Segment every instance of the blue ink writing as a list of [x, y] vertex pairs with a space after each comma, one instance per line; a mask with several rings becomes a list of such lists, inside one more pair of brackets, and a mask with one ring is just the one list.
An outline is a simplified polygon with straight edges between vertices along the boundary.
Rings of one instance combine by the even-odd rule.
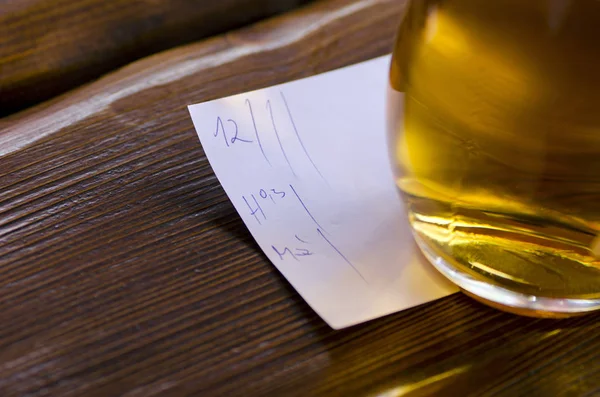
[[250, 210], [251, 211], [251, 215], [253, 215], [258, 223], [261, 224], [261, 222], [257, 215], [256, 216], [256, 211], [253, 211], [252, 207], [250, 205], [247, 200], [245, 196], [242, 196], [243, 199]]
[[367, 280], [364, 277], [358, 270], [348, 259], [328, 238], [324, 235], [321, 229], [317, 228], [317, 232], [328, 244], [349, 266], [351, 266], [354, 271], [368, 284]]
[[267, 192], [263, 189], [260, 189], [260, 190], [259, 194], [261, 198], [266, 199], [268, 196]]
[[214, 132], [214, 137], [216, 137], [219, 135], [219, 131], [221, 131], [225, 141], [227, 147], [229, 147], [229, 143], [227, 139], [224, 126], [222, 121], [220, 117], [217, 117], [217, 123], [215, 133]]
[[282, 261], [287, 253], [288, 254], [292, 257], [297, 261], [298, 261], [298, 258], [296, 256], [289, 248], [285, 247], [283, 251], [281, 252], [274, 246], [272, 244], [272, 248]]
[[309, 210], [292, 185], [290, 184], [289, 186], [292, 191], [295, 195], [298, 200], [306, 212], [313, 221], [320, 229], [324, 230], [326, 229], [322, 228], [315, 218]]
[[280, 138], [275, 122], [271, 104], [270, 100], [267, 100], [266, 105], [267, 108], [269, 112], [273, 128], [276, 135], [276, 137], [283, 155], [291, 171], [294, 176], [297, 176], [288, 158]]
[[233, 137], [231, 139], [231, 143], [233, 144], [237, 141], [243, 142], [246, 143], [250, 143], [254, 142], [251, 140], [243, 139], [238, 137], [238, 133], [239, 133], [237, 124], [234, 120], [230, 119], [227, 120], [227, 121], [233, 124], [235, 128], [235, 132]]
[[249, 109], [250, 114], [252, 121], [258, 145], [263, 156], [269, 165], [271, 166], [271, 163], [266, 155], [260, 139], [258, 130], [256, 124], [255, 118], [253, 112], [251, 103], [249, 99], [246, 99], [245, 102]]
[[295, 238], [299, 241], [305, 244], [309, 244], [308, 242], [302, 239], [297, 235], [295, 235]]
[[251, 196], [254, 202], [257, 207], [257, 209], [253, 212], [260, 211], [266, 221], [267, 218], [264, 212], [258, 202], [255, 196], [252, 194]]
[[296, 136], [305, 154], [320, 177], [326, 182], [326, 180], [318, 168], [308, 152], [301, 138], [293, 118], [291, 111], [289, 107], [286, 99], [282, 91], [280, 91], [280, 95], [283, 101]]
[[297, 248], [295, 249], [296, 253], [295, 255], [301, 257], [306, 256], [310, 256], [314, 254], [307, 249], [301, 248]]
[[270, 189], [270, 190], [272, 193], [280, 196], [280, 198], [285, 198], [286, 194], [284, 191], [278, 191], [274, 189]]
[[254, 195], [251, 195], [252, 198], [256, 207], [254, 209], [250, 204], [245, 196], [242, 196], [242, 198], [248, 207], [250, 211], [250, 214], [254, 216], [258, 223], [261, 224], [261, 222], [257, 214], [258, 213], [260, 212], [265, 220], [267, 220], [267, 218], [262, 208], [259, 204]]

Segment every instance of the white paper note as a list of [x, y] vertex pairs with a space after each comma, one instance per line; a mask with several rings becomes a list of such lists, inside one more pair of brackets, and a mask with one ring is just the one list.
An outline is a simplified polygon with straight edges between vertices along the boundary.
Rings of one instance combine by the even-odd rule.
[[395, 187], [388, 154], [385, 124], [385, 97], [390, 56], [380, 58], [301, 80], [191, 106], [189, 110], [196, 130], [213, 170], [245, 223], [266, 255], [306, 301], [332, 328], [339, 329], [424, 303], [453, 293], [458, 290], [440, 275], [421, 255], [413, 241], [401, 201]]

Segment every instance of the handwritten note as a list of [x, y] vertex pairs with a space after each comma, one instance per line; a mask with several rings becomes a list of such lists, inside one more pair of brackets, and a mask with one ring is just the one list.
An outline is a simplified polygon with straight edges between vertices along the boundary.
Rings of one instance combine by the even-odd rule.
[[331, 72], [255, 91], [190, 106], [189, 110], [195, 127], [206, 154], [218, 178], [243, 220], [266, 255], [306, 301], [332, 328], [339, 329], [418, 305], [455, 292], [456, 288], [440, 276], [421, 255], [412, 239], [400, 198], [396, 190], [388, 156], [385, 126], [385, 97], [389, 60], [386, 56]]

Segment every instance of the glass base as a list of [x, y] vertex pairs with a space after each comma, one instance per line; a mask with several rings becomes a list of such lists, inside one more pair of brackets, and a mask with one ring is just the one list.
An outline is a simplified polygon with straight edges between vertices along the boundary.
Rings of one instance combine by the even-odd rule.
[[600, 299], [565, 299], [534, 296], [520, 293], [474, 279], [469, 275], [459, 271], [450, 263], [441, 257], [416, 234], [415, 239], [426, 258], [446, 277], [460, 288], [469, 296], [489, 306], [508, 312], [531, 317], [552, 318], [563, 318], [581, 315], [598, 310], [600, 310]]

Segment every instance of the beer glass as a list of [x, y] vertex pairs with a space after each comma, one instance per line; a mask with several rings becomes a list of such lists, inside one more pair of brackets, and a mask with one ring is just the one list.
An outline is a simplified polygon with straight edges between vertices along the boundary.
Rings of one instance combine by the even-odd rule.
[[413, 233], [422, 251], [437, 269], [469, 295], [502, 309], [526, 315], [550, 317], [570, 316], [600, 309], [600, 0], [413, 0], [408, 3], [396, 40], [391, 68], [388, 98], [388, 124], [396, 183], [405, 203]]

